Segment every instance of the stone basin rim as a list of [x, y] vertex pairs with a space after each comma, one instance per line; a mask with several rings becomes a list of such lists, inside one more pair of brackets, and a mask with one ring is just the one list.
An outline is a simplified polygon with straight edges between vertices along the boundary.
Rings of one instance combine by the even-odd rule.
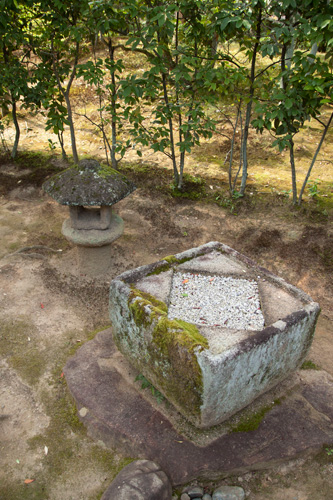
[[[167, 266], [173, 270], [182, 262], [170, 262], [169, 257], [182, 261], [184, 259], [189, 260], [195, 257], [205, 255], [215, 250], [220, 251], [221, 253], [240, 261], [250, 268], [248, 271], [248, 278], [256, 279], [258, 272], [264, 274], [268, 281], [281, 288], [285, 289], [294, 296], [296, 296], [306, 303], [315, 303], [311, 297], [302, 290], [291, 284], [286, 282], [283, 278], [277, 276], [268, 269], [258, 265], [255, 261], [224, 244], [218, 241], [214, 241], [200, 246], [194, 249], [189, 250], [167, 257], [165, 257], [158, 261], [151, 264], [140, 266], [132, 270], [126, 271], [115, 277], [112, 281], [119, 281], [125, 284], [131, 284], [136, 282], [150, 274], [157, 274], [157, 270], [163, 266]], [[224, 273], [220, 275], [234, 277], [234, 273]], [[199, 272], [205, 274], [204, 270]]]
[[[282, 278], [277, 276], [265, 268], [257, 265], [255, 261], [240, 253], [228, 246], [220, 242], [214, 241], [190, 250], [185, 251], [163, 259], [152, 264], [141, 266], [133, 270], [126, 271], [113, 279], [113, 283], [118, 285], [125, 293], [129, 295], [131, 291], [131, 286], [141, 279], [150, 275], [154, 275], [156, 270], [164, 266], [169, 266], [169, 270], [173, 273], [176, 272], [178, 267], [183, 259], [188, 259], [207, 254], [215, 250], [219, 250], [224, 254], [235, 259], [243, 261], [245, 265], [249, 267], [248, 272], [241, 279], [257, 279], [260, 271], [265, 280], [286, 291], [299, 299], [303, 302], [302, 308], [284, 316], [273, 322], [269, 323], [259, 330], [246, 330], [234, 328], [227, 328], [222, 326], [206, 325], [212, 330], [218, 332], [223, 336], [228, 331], [244, 332], [249, 335], [249, 339], [242, 340], [237, 343], [237, 348], [234, 347], [219, 354], [211, 354], [220, 358], [222, 354], [226, 357], [230, 356], [235, 357], [240, 351], [245, 352], [250, 351], [254, 343], [263, 343], [271, 337], [280, 333], [289, 326], [294, 324], [311, 314], [320, 311], [320, 307], [318, 303], [312, 300], [312, 298], [302, 290], [288, 283]], [[215, 273], [217, 276], [236, 277], [234, 273]], [[203, 328], [202, 324], [191, 322], [187, 322], [197, 327], [200, 332]], [[209, 271], [200, 271], [201, 274], [209, 275]], [[177, 260], [172, 262], [173, 258]]]

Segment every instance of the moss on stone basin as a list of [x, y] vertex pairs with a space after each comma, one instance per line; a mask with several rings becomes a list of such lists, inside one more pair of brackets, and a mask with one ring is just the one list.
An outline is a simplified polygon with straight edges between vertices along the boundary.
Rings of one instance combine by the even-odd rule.
[[[258, 267], [254, 262], [229, 247], [217, 242], [213, 242], [167, 258], [159, 262], [123, 273], [110, 283], [110, 315], [115, 343], [122, 354], [189, 420], [198, 427], [204, 428], [216, 425], [248, 405], [257, 397], [284, 379], [302, 363], [312, 342], [316, 322], [320, 309], [309, 296], [268, 271]], [[259, 290], [261, 306], [265, 321], [264, 327], [259, 330], [243, 330], [226, 326], [188, 323], [181, 318], [168, 318], [168, 310], [174, 274], [180, 271], [220, 276], [241, 277], [246, 280], [255, 280]]]
[[[149, 294], [130, 286], [127, 291], [127, 310], [129, 314], [125, 321], [130, 327], [130, 331], [123, 335], [114, 335], [115, 342], [120, 351], [127, 353], [138, 369], [152, 381], [155, 386], [160, 388], [164, 394], [168, 394], [168, 398], [176, 406], [180, 405], [187, 409], [194, 419], [198, 418], [202, 401], [202, 392], [203, 386], [201, 369], [197, 361], [196, 353], [208, 347], [208, 340], [202, 336], [195, 325], [179, 320], [171, 320], [167, 318], [168, 307], [164, 302]], [[138, 353], [138, 357], [131, 358], [134, 352]], [[135, 335], [130, 334], [135, 331]]]

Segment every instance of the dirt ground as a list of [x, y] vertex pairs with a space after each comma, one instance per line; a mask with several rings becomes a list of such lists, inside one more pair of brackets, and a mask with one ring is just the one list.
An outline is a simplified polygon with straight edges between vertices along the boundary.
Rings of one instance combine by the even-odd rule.
[[[67, 210], [45, 195], [40, 187], [42, 178], [63, 166], [59, 158], [48, 162], [49, 170], [38, 170], [26, 160], [24, 165], [7, 160], [0, 162], [0, 484], [0, 500], [42, 499], [47, 500], [97, 500], [120, 469], [135, 457], [123, 457], [121, 450], [107, 450], [91, 440], [78, 420], [62, 372], [66, 360], [84, 342], [92, 338], [95, 332], [110, 326], [107, 312], [108, 298], [108, 282], [124, 270], [153, 262], [163, 257], [212, 241], [220, 241], [246, 254], [262, 265], [305, 291], [321, 304], [322, 310], [308, 359], [315, 365], [333, 376], [333, 233], [331, 216], [320, 212], [292, 210], [286, 197], [262, 199], [255, 194], [252, 203], [250, 195], [244, 206], [226, 202], [219, 205], [206, 196], [206, 202], [172, 197], [168, 191], [160, 188], [169, 172], [151, 174], [143, 167], [126, 171], [137, 182], [138, 190], [115, 206], [115, 210], [125, 221], [125, 232], [112, 246], [112, 265], [102, 277], [88, 276], [77, 267], [75, 248], [65, 241], [61, 233], [62, 222], [67, 216]], [[225, 483], [242, 486], [250, 500], [333, 500], [333, 443], [328, 443], [324, 450], [315, 450], [310, 458], [301, 458], [266, 471], [249, 472], [227, 479]], [[215, 176], [207, 180], [206, 189], [214, 191], [214, 200], [222, 199]], [[27, 133], [26, 141], [27, 149], [32, 141]]]
[[[70, 405], [62, 375], [62, 367], [66, 359], [75, 348], [90, 337], [93, 330], [109, 325], [107, 314], [107, 292], [109, 279], [123, 271], [213, 240], [219, 240], [247, 254], [269, 269], [302, 288], [321, 304], [322, 311], [309, 359], [333, 376], [332, 279], [332, 262], [329, 258], [332, 245], [332, 231], [329, 224], [283, 217], [272, 207], [260, 212], [254, 211], [236, 216], [216, 205], [173, 198], [141, 188], [117, 205], [117, 211], [125, 221], [125, 233], [112, 246], [113, 263], [107, 274], [99, 279], [91, 279], [78, 271], [76, 264], [76, 250], [64, 241], [59, 228], [68, 212], [32, 185], [11, 191], [0, 199], [0, 255], [1, 355], [0, 404], [1, 412], [0, 499], [12, 500], [30, 498], [76, 500], [97, 498], [118, 470], [127, 462], [119, 450], [107, 452], [91, 441], [75, 419], [75, 410]], [[252, 500], [304, 500], [333, 498], [333, 462], [324, 449], [319, 455], [309, 460], [286, 464], [265, 472], [248, 473], [229, 482], [243, 486]], [[32, 255], [12, 254], [20, 248], [42, 245], [59, 251], [55, 253], [42, 249], [26, 250]], [[23, 484], [26, 479], [35, 479], [31, 484]]]

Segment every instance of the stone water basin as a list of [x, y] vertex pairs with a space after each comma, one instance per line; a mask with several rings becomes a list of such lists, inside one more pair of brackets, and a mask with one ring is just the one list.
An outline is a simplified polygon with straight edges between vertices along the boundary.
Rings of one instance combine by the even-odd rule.
[[200, 429], [217, 425], [245, 407], [256, 398], [283, 380], [303, 362], [311, 345], [320, 308], [311, 298], [301, 290], [287, 283], [283, 279], [256, 265], [253, 261], [229, 247], [219, 242], [213, 242], [164, 259], [158, 262], [123, 273], [110, 283], [110, 315], [114, 340], [120, 352], [193, 424]]

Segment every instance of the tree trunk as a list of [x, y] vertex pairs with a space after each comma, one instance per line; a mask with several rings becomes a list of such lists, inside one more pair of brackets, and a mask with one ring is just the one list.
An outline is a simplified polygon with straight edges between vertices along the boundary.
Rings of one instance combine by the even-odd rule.
[[72, 150], [74, 163], [78, 164], [79, 160], [77, 151], [76, 142], [75, 132], [71, 105], [69, 97], [69, 93], [67, 90], [64, 95], [65, 101], [66, 101], [68, 120], [70, 129], [71, 143]]
[[14, 143], [11, 154], [11, 158], [16, 158], [19, 141], [20, 135], [20, 129], [17, 118], [16, 102], [12, 95], [12, 115], [15, 128], [15, 138]]
[[248, 168], [247, 153], [247, 146], [249, 129], [251, 117], [253, 97], [254, 95], [254, 88], [256, 63], [256, 59], [260, 41], [261, 34], [262, 14], [262, 9], [263, 8], [259, 7], [256, 30], [256, 40], [253, 51], [251, 64], [250, 87], [250, 99], [248, 103], [246, 108], [246, 112], [244, 128], [244, 132], [242, 146], [242, 152], [243, 163], [242, 176], [240, 190], [240, 195], [244, 195], [246, 187], [247, 175]]
[[[117, 136], [117, 126], [115, 117], [117, 112], [116, 107], [116, 83], [114, 71], [110, 71], [111, 75], [112, 86], [111, 101], [112, 116], [111, 129], [111, 142], [112, 146], [110, 151], [112, 168], [117, 169], [118, 163], [116, 158]], [[108, 45], [110, 61], [114, 62], [114, 49], [112, 45], [112, 41], [109, 37]]]
[[253, 90], [251, 90], [251, 99], [248, 103], [246, 108], [246, 112], [244, 128], [244, 132], [242, 144], [242, 163], [243, 163], [241, 183], [240, 190], [240, 195], [244, 195], [246, 187], [248, 166], [247, 153], [247, 146], [249, 129], [251, 117], [252, 106]]
[[302, 197], [307, 183], [310, 176], [311, 172], [321, 148], [328, 130], [331, 124], [333, 117], [333, 112], [330, 117], [328, 122], [325, 127], [320, 141], [318, 145], [315, 153], [312, 160], [306, 176], [301, 189], [298, 200], [298, 205], [301, 205]]
[[[233, 195], [237, 181], [241, 166], [241, 164], [235, 176], [234, 181], [232, 179], [232, 173], [233, 157], [235, 146], [235, 141], [237, 130], [238, 122], [240, 118], [241, 126], [241, 130], [242, 128], [241, 103], [242, 102], [240, 102], [238, 107], [236, 120], [235, 125], [233, 128], [233, 134], [231, 144], [231, 146], [229, 164], [228, 178], [229, 180], [229, 190], [231, 195]], [[241, 138], [241, 142], [242, 144], [242, 140], [243, 132], [242, 130]]]
[[178, 189], [182, 189], [183, 179], [183, 175], [185, 163], [185, 151], [180, 154], [179, 172]]
[[67, 160], [68, 159], [67, 156], [64, 146], [63, 133], [63, 131], [59, 131], [58, 134], [58, 139], [61, 147], [62, 155], [63, 160]]
[[71, 105], [69, 96], [71, 87], [76, 73], [76, 68], [78, 63], [80, 43], [76, 42], [75, 58], [72, 71], [65, 91], [64, 87], [61, 82], [57, 65], [57, 60], [56, 55], [54, 52], [53, 40], [51, 40], [51, 44], [53, 56], [53, 68], [54, 72], [58, 85], [58, 87], [64, 98], [66, 103], [68, 120], [70, 129], [72, 151], [73, 155], [74, 163], [77, 164], [79, 160], [76, 146], [76, 142], [74, 125]]
[[[178, 187], [179, 181], [179, 173], [177, 168], [175, 152], [174, 140], [173, 131], [173, 122], [170, 114], [168, 121], [169, 127], [170, 149], [171, 147], [171, 157], [173, 165], [174, 181], [176, 186], [177, 184]], [[167, 107], [167, 108], [171, 107], [169, 105], [169, 101], [167, 91], [166, 77], [165, 73], [162, 74], [163, 90], [164, 100]]]
[[289, 139], [290, 151], [290, 161], [292, 177], [292, 201], [295, 206], [297, 203], [297, 193], [296, 176], [296, 172], [294, 156], [294, 144], [293, 139]]

